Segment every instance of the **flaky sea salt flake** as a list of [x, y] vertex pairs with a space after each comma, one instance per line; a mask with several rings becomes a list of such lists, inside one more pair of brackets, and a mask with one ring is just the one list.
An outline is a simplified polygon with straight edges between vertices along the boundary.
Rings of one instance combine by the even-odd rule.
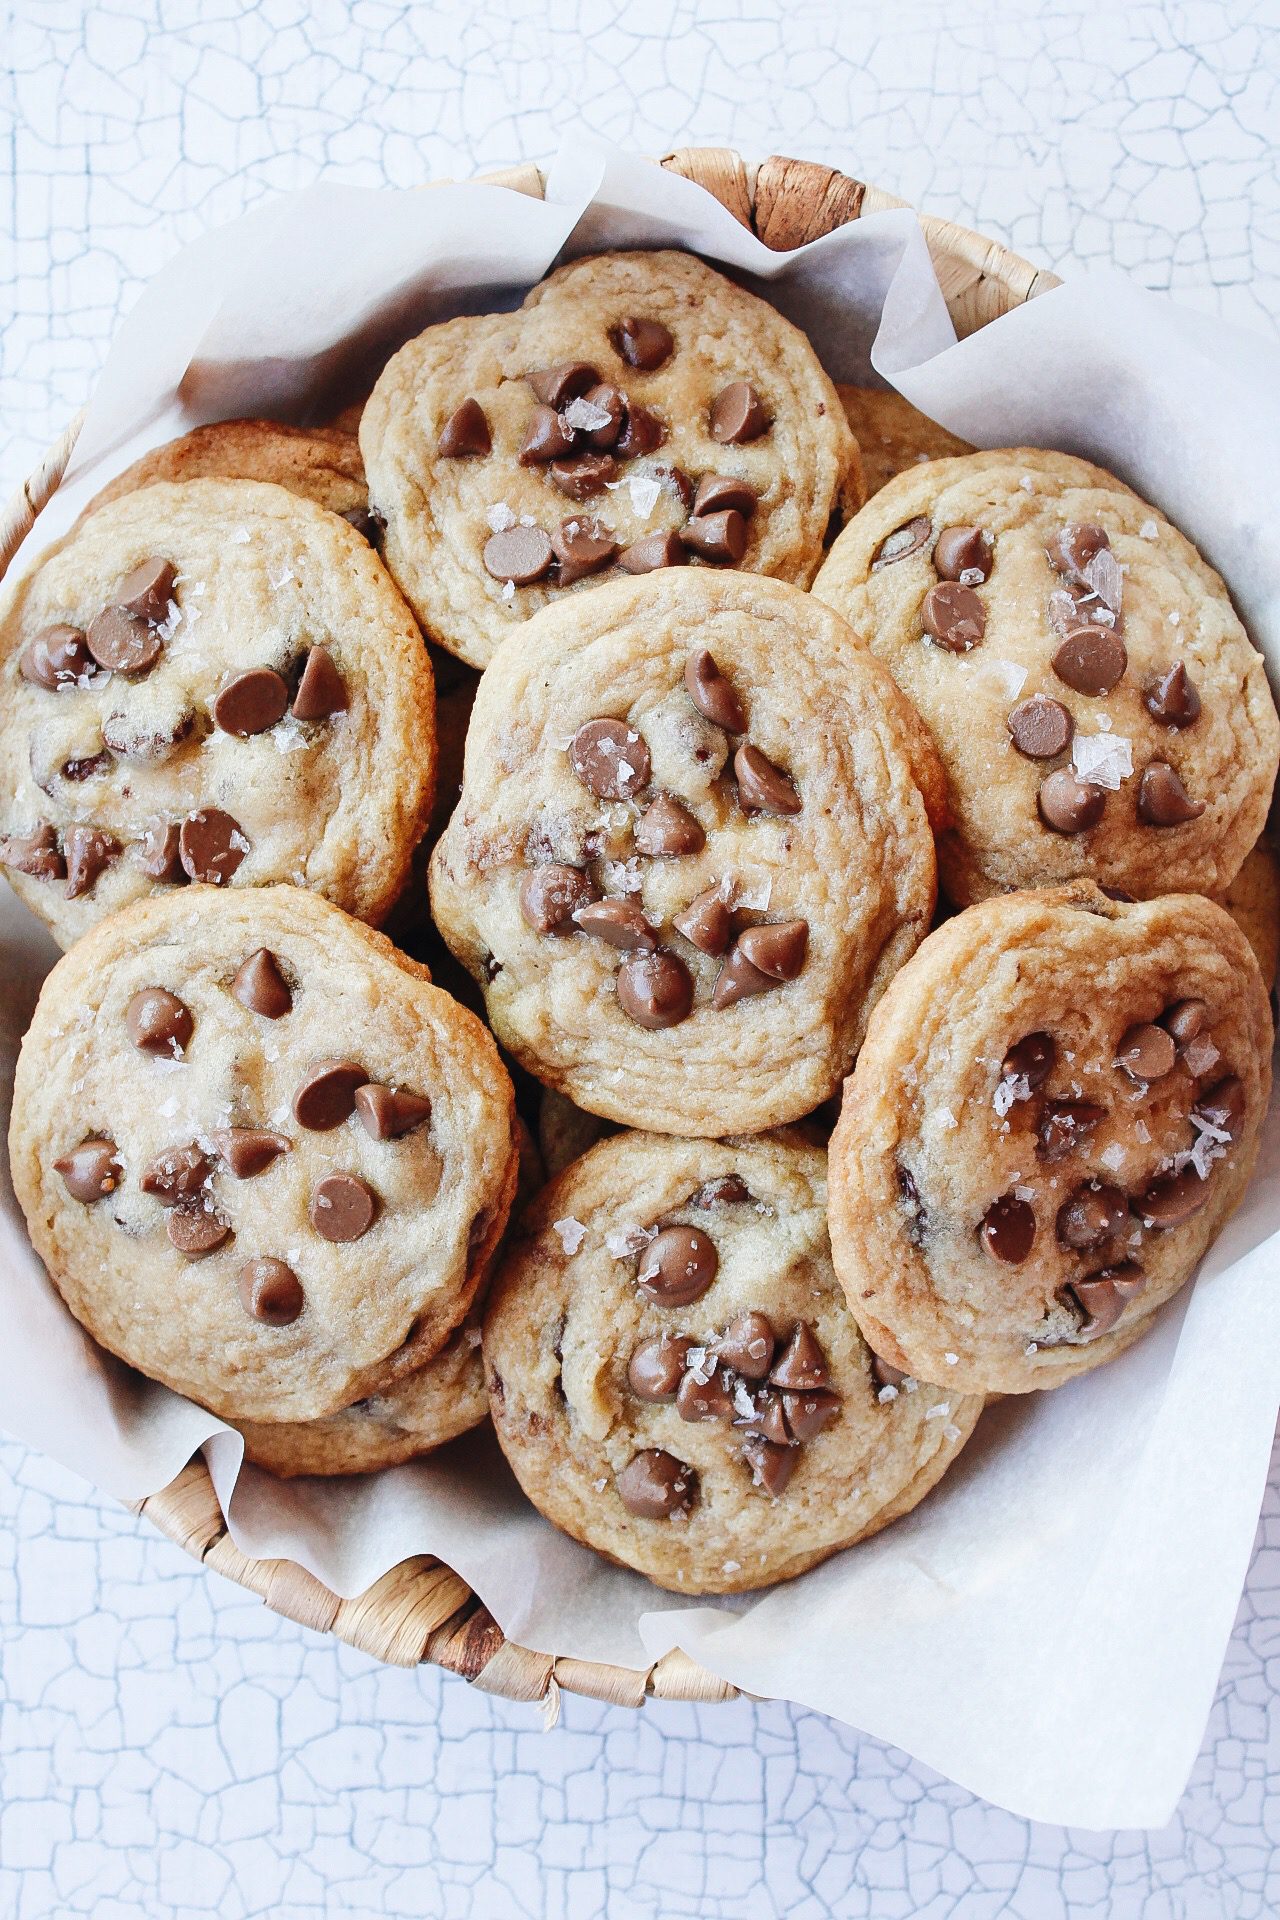
[[1076, 731], [1072, 746], [1073, 768], [1078, 778], [1111, 791], [1118, 791], [1123, 781], [1133, 775], [1132, 744], [1130, 738], [1114, 734], [1087, 734]]
[[579, 1250], [586, 1235], [586, 1227], [573, 1216], [566, 1216], [553, 1222], [553, 1229], [560, 1239], [564, 1253], [571, 1257]]

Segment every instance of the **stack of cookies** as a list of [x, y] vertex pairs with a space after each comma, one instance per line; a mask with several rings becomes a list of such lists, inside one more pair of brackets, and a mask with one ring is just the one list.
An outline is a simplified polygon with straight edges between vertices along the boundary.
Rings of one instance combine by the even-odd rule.
[[684, 253], [597, 255], [553, 272], [515, 312], [446, 321], [403, 346], [354, 415], [308, 431], [248, 420], [199, 429], [121, 474], [0, 606], [0, 860], [15, 890], [68, 950], [47, 981], [19, 1062], [9, 1150], [32, 1241], [71, 1311], [102, 1346], [235, 1425], [252, 1460], [281, 1475], [367, 1473], [430, 1451], [488, 1418], [524, 1492], [558, 1528], [676, 1592], [735, 1592], [792, 1576], [911, 1510], [948, 1471], [990, 1396], [1053, 1387], [1125, 1349], [1186, 1280], [1246, 1188], [1268, 1099], [1280, 885], [1263, 833], [1280, 751], [1280, 726], [1262, 665], [1221, 580], [1158, 511], [1109, 474], [1065, 452], [967, 449], [887, 392], [833, 388], [806, 338], [767, 305]]

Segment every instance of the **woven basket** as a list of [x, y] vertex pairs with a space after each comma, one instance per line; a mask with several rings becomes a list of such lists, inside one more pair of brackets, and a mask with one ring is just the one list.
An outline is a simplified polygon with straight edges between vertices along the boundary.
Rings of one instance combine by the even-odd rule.
[[[134, 1508], [186, 1552], [259, 1596], [273, 1610], [320, 1632], [329, 1632], [388, 1664], [435, 1663], [500, 1696], [555, 1705], [560, 1688], [618, 1704], [641, 1706], [646, 1697], [706, 1701], [731, 1699], [738, 1691], [675, 1650], [645, 1671], [535, 1653], [508, 1641], [466, 1582], [427, 1555], [404, 1561], [356, 1598], [342, 1600], [292, 1561], [249, 1560], [231, 1543], [203, 1459], [197, 1455], [170, 1485]], [[742, 224], [774, 251], [789, 250], [866, 214], [906, 204], [893, 195], [820, 165], [775, 156], [753, 167], [730, 149], [687, 148], [665, 156], [661, 165], [709, 190]], [[953, 323], [962, 337], [1059, 282], [983, 236], [925, 214], [920, 219]], [[82, 422], [78, 415], [0, 516], [0, 577], [62, 479]], [[545, 175], [531, 164], [482, 176], [487, 182], [542, 198]]]

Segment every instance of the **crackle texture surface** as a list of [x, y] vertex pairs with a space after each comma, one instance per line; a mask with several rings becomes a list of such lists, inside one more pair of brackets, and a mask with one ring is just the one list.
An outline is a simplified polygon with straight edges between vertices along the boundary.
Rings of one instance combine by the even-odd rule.
[[[513, 1920], [756, 1920], [1262, 1920], [1280, 1905], [1280, 1453], [1273, 1468], [1252, 1568], [1199, 1760], [1177, 1815], [1160, 1833], [1091, 1833], [1033, 1824], [988, 1807], [901, 1752], [800, 1708], [743, 1701], [712, 1707], [650, 1703], [638, 1714], [565, 1694], [558, 1733], [547, 1738], [533, 1709], [473, 1691], [437, 1670], [391, 1670], [275, 1615], [48, 1460], [0, 1442], [0, 1603], [6, 1808], [0, 1819], [0, 1903], [20, 1920], [97, 1914], [107, 1920], [276, 1919]], [[12, 24], [0, 94], [14, 123], [3, 282], [4, 491], [17, 485], [82, 401], [115, 325], [160, 257], [269, 192], [308, 184], [327, 166], [355, 185], [403, 185], [550, 154], [561, 137], [593, 129], [641, 152], [697, 141], [825, 159], [982, 230], [1059, 271], [1109, 264], [1204, 311], [1267, 327], [1280, 317], [1280, 276], [1266, 237], [1280, 213], [1272, 140], [1280, 33], [1270, 8], [1199, 0], [1114, 10], [1021, 4], [984, 19], [932, 0], [901, 9], [735, 0], [714, 14], [671, 0], [629, 19], [604, 0], [550, 18], [544, 0], [389, 12], [363, 1], [211, 11], [191, 0], [123, 0], [108, 13], [57, 0]]]

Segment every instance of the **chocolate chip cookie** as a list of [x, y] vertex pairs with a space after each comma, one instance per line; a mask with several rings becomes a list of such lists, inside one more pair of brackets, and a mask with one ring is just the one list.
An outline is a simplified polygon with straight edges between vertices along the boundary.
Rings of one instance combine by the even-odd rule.
[[10, 1144], [14, 1184], [34, 1245], [71, 1310], [101, 1345], [231, 1421], [292, 1422], [324, 1418], [366, 1397], [384, 1395], [444, 1347], [478, 1290], [510, 1209], [517, 1171], [511, 1086], [488, 1032], [382, 937], [300, 888], [221, 891], [195, 887], [136, 903], [89, 932], [49, 975], [18, 1063]]
[[1280, 960], [1280, 866], [1273, 843], [1265, 835], [1251, 851], [1231, 885], [1217, 896], [1218, 901], [1232, 916], [1252, 947], [1265, 983], [1270, 987], [1274, 985]]
[[885, 1359], [919, 1377], [971, 1392], [1019, 1392], [1057, 1385], [1128, 1347], [1184, 1282], [1244, 1194], [1269, 1093], [1272, 1028], [1265, 987], [1246, 939], [1223, 909], [1196, 895], [1122, 904], [1085, 882], [995, 899], [955, 916], [929, 938], [876, 1007], [831, 1144], [831, 1235], [836, 1266], [864, 1335]]
[[527, 1496], [558, 1528], [669, 1589], [686, 1593], [735, 1592], [790, 1578], [910, 1510], [934, 1486], [973, 1430], [982, 1399], [920, 1385], [878, 1362], [860, 1336], [832, 1270], [826, 1224], [826, 1157], [798, 1131], [761, 1138], [707, 1142], [630, 1132], [598, 1144], [548, 1187], [530, 1209], [500, 1266], [483, 1328], [486, 1377], [497, 1436]]
[[943, 887], [959, 905], [1010, 888], [1046, 885], [1085, 875], [1141, 899], [1181, 889], [1215, 894], [1230, 884], [1264, 825], [1280, 753], [1280, 729], [1262, 661], [1240, 623], [1222, 581], [1163, 516], [1104, 471], [1063, 453], [1011, 449], [934, 462], [903, 472], [870, 501], [833, 547], [813, 590], [845, 616], [892, 672], [930, 726], [949, 779], [955, 820], [938, 845]]
[[385, 558], [430, 639], [482, 668], [511, 627], [546, 603], [589, 592], [604, 578], [673, 567], [742, 569], [808, 585], [818, 567], [830, 522], [852, 511], [860, 498], [856, 447], [834, 389], [803, 334], [763, 302], [686, 253], [660, 251], [594, 256], [562, 267], [533, 289], [517, 313], [448, 320], [408, 343], [384, 369], [361, 420], [360, 439], [375, 509], [385, 523]]
[[707, 572], [661, 573], [546, 608], [506, 645], [481, 681], [468, 738], [462, 799], [432, 858], [432, 911], [445, 940], [483, 987], [494, 1032], [527, 1070], [589, 1111], [625, 1124], [700, 1135], [752, 1131], [807, 1114], [838, 1085], [856, 1053], [870, 1005], [926, 933], [936, 894], [930, 816], [942, 784], [924, 729], [882, 668], [833, 613], [781, 582]]
[[150, 451], [105, 485], [87, 506], [83, 519], [117, 498], [158, 482], [184, 482], [196, 479], [253, 480], [274, 483], [344, 517], [374, 545], [379, 531], [368, 510], [368, 492], [356, 432], [320, 427], [303, 429], [268, 420], [238, 419], [201, 426]]
[[195, 881], [238, 888], [288, 881], [314, 889], [371, 923], [384, 916], [402, 884], [431, 805], [434, 759], [433, 676], [414, 620], [369, 544], [341, 518], [274, 485], [250, 480], [153, 484], [99, 509], [0, 600], [0, 863], [20, 895], [66, 946], [104, 915], [145, 894]]
[[966, 443], [929, 418], [892, 389], [837, 384], [837, 392], [858, 445], [865, 491], [871, 497], [898, 473], [927, 461], [957, 456], [974, 450]]

